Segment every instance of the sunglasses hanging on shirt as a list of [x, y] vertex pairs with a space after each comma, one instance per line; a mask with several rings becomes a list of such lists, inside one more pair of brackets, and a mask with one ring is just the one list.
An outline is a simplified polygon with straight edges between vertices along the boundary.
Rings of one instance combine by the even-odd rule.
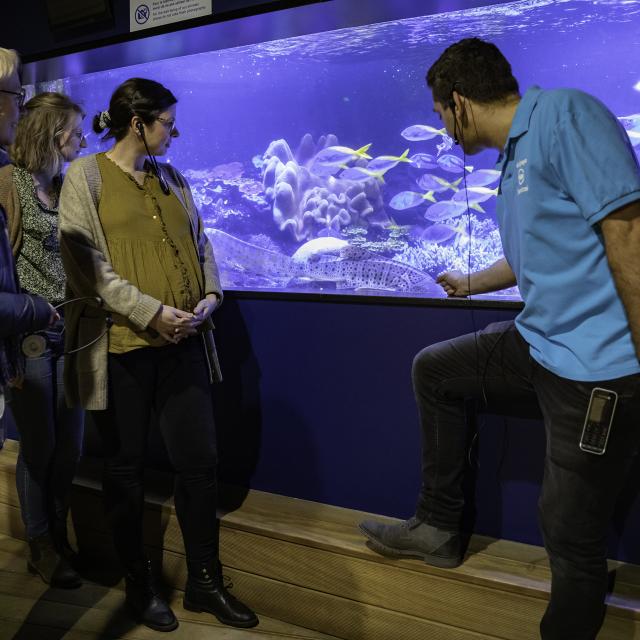
[[155, 158], [151, 153], [147, 144], [146, 138], [144, 130], [144, 126], [142, 122], [138, 122], [136, 126], [145, 147], [150, 164], [154, 173], [158, 179], [162, 192], [166, 195], [170, 195], [171, 191], [169, 186]]

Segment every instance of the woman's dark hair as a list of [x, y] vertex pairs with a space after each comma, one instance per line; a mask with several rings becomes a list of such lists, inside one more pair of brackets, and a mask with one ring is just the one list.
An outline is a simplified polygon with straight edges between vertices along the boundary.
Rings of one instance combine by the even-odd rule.
[[432, 90], [434, 100], [448, 107], [454, 91], [476, 102], [485, 104], [502, 101], [519, 93], [518, 81], [513, 76], [510, 64], [495, 45], [477, 38], [466, 38], [448, 47], [427, 72], [427, 84]]
[[144, 123], [149, 125], [163, 112], [178, 101], [175, 96], [161, 84], [152, 80], [141, 78], [130, 78], [117, 87], [111, 98], [108, 111], [96, 115], [93, 120], [93, 129], [96, 133], [107, 132], [103, 139], [114, 138], [118, 142], [126, 136], [133, 116], [139, 116]]

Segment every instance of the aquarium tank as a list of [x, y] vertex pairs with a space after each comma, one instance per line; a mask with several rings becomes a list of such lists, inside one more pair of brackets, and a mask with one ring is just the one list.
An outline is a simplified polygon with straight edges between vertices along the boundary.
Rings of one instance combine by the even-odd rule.
[[[186, 175], [212, 242], [225, 289], [239, 290], [439, 298], [446, 297], [434, 280], [445, 270], [475, 271], [487, 267], [503, 255], [494, 211], [500, 173], [495, 170], [497, 152], [489, 151], [464, 158], [433, 112], [425, 73], [446, 46], [464, 37], [478, 36], [495, 42], [512, 64], [522, 91], [534, 83], [544, 88], [575, 87], [596, 95], [620, 118], [636, 151], [640, 152], [640, 0], [526, 0], [478, 8], [361, 26], [160, 60], [37, 84], [32, 90], [59, 90], [81, 102], [90, 116], [106, 108], [113, 89], [128, 77], [149, 77], [164, 83], [178, 98], [177, 122], [180, 135], [165, 159]], [[109, 147], [90, 131], [87, 118], [88, 151], [105, 150]], [[504, 301], [520, 300], [517, 287], [497, 294]]]

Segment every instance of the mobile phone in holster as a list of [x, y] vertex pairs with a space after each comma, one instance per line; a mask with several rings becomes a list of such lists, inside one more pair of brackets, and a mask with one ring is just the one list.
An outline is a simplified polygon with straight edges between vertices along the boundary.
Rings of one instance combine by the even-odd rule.
[[580, 449], [591, 454], [601, 455], [605, 453], [616, 408], [618, 397], [616, 392], [595, 386], [592, 390], [579, 445]]

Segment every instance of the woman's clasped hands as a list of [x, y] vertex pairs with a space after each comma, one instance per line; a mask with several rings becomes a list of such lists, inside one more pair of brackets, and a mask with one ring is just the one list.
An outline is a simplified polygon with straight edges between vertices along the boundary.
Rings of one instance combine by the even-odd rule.
[[192, 312], [184, 311], [168, 305], [161, 306], [149, 325], [153, 329], [167, 341], [176, 344], [182, 340], [197, 333], [199, 325], [209, 317], [218, 305], [218, 295], [209, 293], [205, 298], [199, 301]]

